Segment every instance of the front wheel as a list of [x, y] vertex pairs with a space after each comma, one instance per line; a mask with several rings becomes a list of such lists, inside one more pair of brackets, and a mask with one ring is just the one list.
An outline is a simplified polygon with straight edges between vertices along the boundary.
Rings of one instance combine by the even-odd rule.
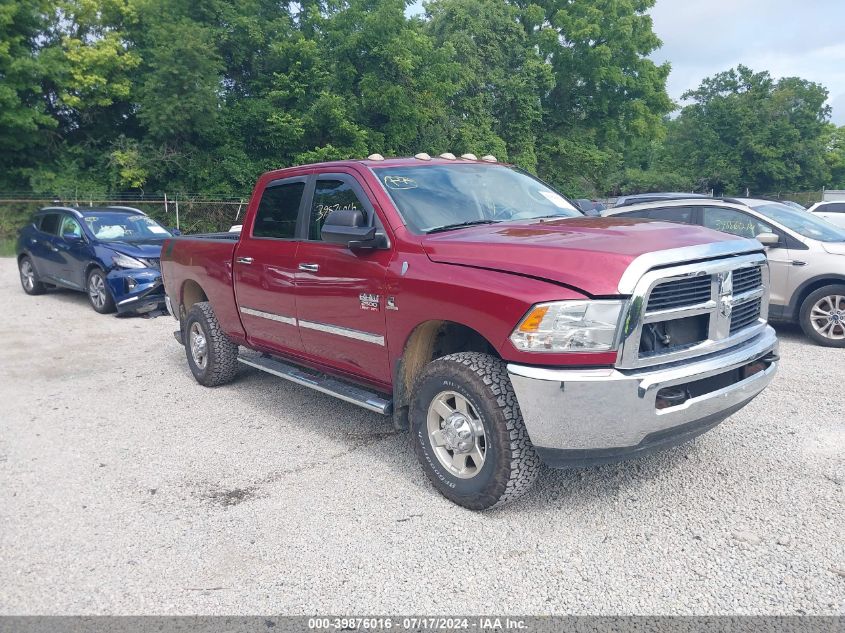
[[44, 284], [40, 280], [32, 262], [29, 256], [24, 256], [19, 261], [19, 271], [21, 283], [24, 291], [30, 295], [39, 295], [44, 293], [46, 289]]
[[183, 338], [189, 367], [198, 383], [210, 387], [225, 384], [233, 379], [237, 371], [238, 346], [229, 339], [222, 329], [209, 302], [201, 302], [193, 305], [189, 311], [185, 323]]
[[505, 365], [500, 359], [483, 353], [463, 352], [433, 360], [424, 370], [417, 384], [410, 410], [412, 440], [417, 457], [430, 480], [440, 493], [455, 503], [472, 510], [485, 510], [513, 500], [529, 489], [539, 472], [540, 460], [528, 436]]
[[845, 347], [845, 285], [828, 285], [809, 294], [802, 304], [799, 317], [800, 325], [807, 336], [820, 345], [832, 347]]
[[105, 273], [101, 268], [94, 268], [89, 273], [86, 286], [89, 300], [94, 310], [101, 314], [107, 314], [115, 311], [115, 303], [107, 284]]

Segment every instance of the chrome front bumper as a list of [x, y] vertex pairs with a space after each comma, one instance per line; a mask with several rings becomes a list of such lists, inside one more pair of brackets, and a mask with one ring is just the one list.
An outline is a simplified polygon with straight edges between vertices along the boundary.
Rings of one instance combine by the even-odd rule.
[[[553, 467], [611, 461], [684, 441], [711, 428], [749, 402], [770, 383], [777, 369], [777, 341], [774, 330], [767, 326], [761, 334], [738, 347], [702, 358], [678, 362], [663, 366], [632, 370], [602, 369], [549, 369], [509, 364], [508, 370], [530, 438], [543, 459]], [[689, 398], [679, 405], [657, 409], [657, 393], [666, 387], [681, 386], [732, 372], [761, 359], [767, 359], [770, 363], [767, 368], [727, 386]]]

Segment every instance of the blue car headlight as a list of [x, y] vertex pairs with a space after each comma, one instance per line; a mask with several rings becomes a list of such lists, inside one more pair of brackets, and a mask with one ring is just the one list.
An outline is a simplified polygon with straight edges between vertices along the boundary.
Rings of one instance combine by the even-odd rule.
[[121, 253], [115, 253], [113, 256], [113, 264], [119, 268], [130, 269], [147, 268], [146, 264], [139, 260]]

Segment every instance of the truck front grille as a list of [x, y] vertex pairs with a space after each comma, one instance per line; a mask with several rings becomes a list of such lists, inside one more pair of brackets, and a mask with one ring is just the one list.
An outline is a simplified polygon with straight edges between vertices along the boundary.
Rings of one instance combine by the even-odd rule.
[[701, 275], [696, 277], [672, 280], [660, 283], [651, 292], [648, 304], [648, 312], [652, 312], [681, 307], [696, 305], [708, 301], [711, 297], [711, 285], [712, 281], [710, 275]]
[[730, 258], [655, 270], [645, 274], [635, 291], [626, 321], [628, 331], [623, 331], [619, 362], [621, 368], [633, 368], [671, 362], [724, 349], [752, 336], [764, 327], [768, 311], [768, 271], [763, 254], [755, 254], [737, 258]]
[[750, 268], [743, 268], [733, 271], [733, 293], [736, 295], [756, 289], [762, 285], [762, 275], [760, 267], [752, 267]]
[[731, 316], [730, 333], [733, 334], [750, 325], [756, 322], [760, 316], [761, 300], [759, 298], [740, 304], [734, 308]]

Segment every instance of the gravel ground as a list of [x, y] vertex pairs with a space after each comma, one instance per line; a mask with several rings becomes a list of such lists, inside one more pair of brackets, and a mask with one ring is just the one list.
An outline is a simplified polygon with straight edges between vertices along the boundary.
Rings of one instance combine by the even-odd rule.
[[464, 510], [442, 499], [427, 482], [403, 434], [395, 433], [388, 419], [254, 371], [243, 370], [234, 384], [212, 390], [196, 385], [187, 368], [183, 350], [173, 338], [174, 320], [97, 316], [80, 293], [60, 292], [29, 298], [20, 289], [13, 259], [0, 260], [0, 302], [6, 306], [0, 337], [0, 614], [19, 614], [474, 613], [555, 614], [845, 614], [845, 548], [843, 544], [845, 461], [845, 351], [813, 347], [794, 328], [781, 330], [783, 363], [775, 383], [749, 406], [691, 444], [639, 461], [575, 471], [544, 471], [532, 492], [512, 505], [483, 515]]

